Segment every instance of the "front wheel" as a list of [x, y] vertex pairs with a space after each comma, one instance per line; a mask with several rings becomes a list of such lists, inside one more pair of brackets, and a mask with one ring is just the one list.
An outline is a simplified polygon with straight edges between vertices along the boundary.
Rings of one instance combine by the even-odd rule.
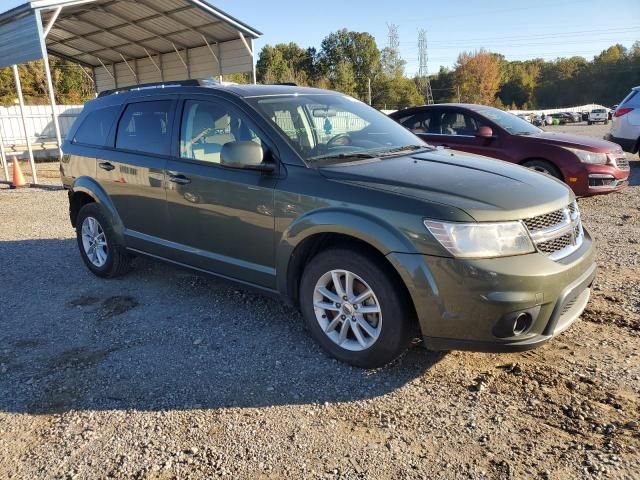
[[383, 366], [398, 357], [408, 346], [412, 336], [416, 331], [408, 298], [398, 286], [399, 279], [391, 269], [368, 256], [350, 249], [331, 249], [315, 256], [305, 268], [300, 287], [300, 303], [306, 325], [314, 337], [325, 350], [338, 359], [362, 368], [375, 368]]
[[560, 180], [563, 180], [562, 175], [558, 169], [554, 165], [549, 162], [545, 160], [530, 160], [522, 163], [522, 165], [526, 167], [536, 171], [542, 173], [552, 176]]

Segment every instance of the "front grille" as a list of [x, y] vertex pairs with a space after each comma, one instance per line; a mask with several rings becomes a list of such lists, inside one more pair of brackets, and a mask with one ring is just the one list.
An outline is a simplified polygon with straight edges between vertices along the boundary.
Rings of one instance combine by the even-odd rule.
[[566, 248], [572, 244], [572, 234], [567, 234], [549, 241], [544, 242], [537, 244], [538, 250], [546, 254], [551, 254]]
[[628, 170], [630, 169], [628, 159], [625, 157], [615, 158], [616, 167], [617, 165], [618, 169], [624, 170]]
[[546, 229], [560, 224], [565, 220], [565, 216], [563, 210], [558, 210], [558, 211], [524, 220], [525, 225], [526, 225], [530, 232]]
[[582, 228], [580, 217], [580, 213], [576, 202], [573, 202], [565, 208], [546, 214], [526, 219], [523, 220], [538, 251], [553, 260], [558, 260], [567, 256], [579, 248], [582, 243], [584, 234]]

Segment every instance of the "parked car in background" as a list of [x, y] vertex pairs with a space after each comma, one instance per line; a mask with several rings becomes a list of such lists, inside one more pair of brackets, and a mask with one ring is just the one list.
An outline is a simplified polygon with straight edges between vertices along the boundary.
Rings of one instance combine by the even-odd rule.
[[[156, 84], [117, 89], [89, 102], [66, 138], [61, 169], [62, 180], [69, 193], [71, 223], [75, 228], [80, 255], [89, 270], [99, 277], [114, 277], [129, 269], [132, 254], [144, 255], [239, 282], [282, 297], [299, 308], [310, 333], [329, 354], [360, 367], [379, 367], [399, 356], [416, 336], [422, 336], [428, 348], [443, 350], [519, 351], [537, 347], [569, 327], [586, 307], [595, 273], [595, 251], [591, 237], [583, 226], [574, 194], [561, 182], [507, 163], [431, 147], [375, 109], [351, 97], [335, 92], [290, 86], [169, 83], [170, 89]], [[296, 321], [296, 315], [278, 321]]]
[[638, 152], [640, 148], [640, 86], [633, 87], [631, 91], [619, 105], [613, 115], [610, 132], [605, 138], [622, 146], [623, 150], [632, 153]]
[[608, 193], [623, 188], [627, 183], [630, 165], [620, 147], [614, 143], [585, 136], [544, 131], [507, 112], [487, 106], [468, 104], [441, 104], [411, 108], [394, 113], [390, 116], [430, 144], [500, 159], [522, 165], [552, 176], [565, 182], [580, 196]]
[[545, 125], [545, 122], [541, 115], [537, 114], [535, 114], [532, 118], [532, 119], [531, 123], [536, 126], [540, 127]]
[[581, 112], [582, 121], [588, 121], [589, 113], [591, 113], [587, 110], [585, 110]]
[[523, 113], [519, 113], [521, 114], [517, 114], [518, 117], [530, 123], [531, 123], [531, 115], [529, 114]]
[[607, 110], [603, 108], [599, 108], [597, 109], [593, 109], [590, 113], [588, 119], [588, 124], [590, 125], [601, 122], [608, 125], [608, 117]]
[[571, 116], [565, 113], [554, 113], [546, 115], [554, 120], [556, 120], [559, 125], [563, 125], [572, 121], [573, 120]]
[[566, 116], [567, 115], [571, 118], [571, 122], [574, 123], [576, 123], [581, 122], [582, 118], [580, 113], [576, 112], [566, 112]]

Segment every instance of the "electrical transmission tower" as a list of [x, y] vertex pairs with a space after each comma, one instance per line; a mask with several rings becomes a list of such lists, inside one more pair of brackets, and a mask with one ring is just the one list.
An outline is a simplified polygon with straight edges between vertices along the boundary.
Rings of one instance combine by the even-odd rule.
[[419, 70], [418, 75], [422, 93], [425, 97], [427, 104], [433, 104], [434, 102], [432, 90], [428, 73], [428, 63], [427, 40], [426, 32], [424, 29], [420, 29], [418, 39], [419, 61]]
[[393, 50], [398, 51], [399, 47], [399, 43], [398, 26], [394, 24], [387, 24], [388, 28], [388, 47]]

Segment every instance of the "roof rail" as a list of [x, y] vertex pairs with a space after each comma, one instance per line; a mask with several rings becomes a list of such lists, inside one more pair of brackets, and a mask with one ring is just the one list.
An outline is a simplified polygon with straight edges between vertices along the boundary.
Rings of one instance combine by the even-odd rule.
[[215, 79], [211, 78], [207, 79], [194, 79], [174, 81], [159, 82], [133, 85], [104, 91], [99, 94], [98, 98], [125, 93], [133, 91], [139, 91], [149, 89], [158, 89], [185, 86], [202, 86], [209, 87], [220, 84]]

